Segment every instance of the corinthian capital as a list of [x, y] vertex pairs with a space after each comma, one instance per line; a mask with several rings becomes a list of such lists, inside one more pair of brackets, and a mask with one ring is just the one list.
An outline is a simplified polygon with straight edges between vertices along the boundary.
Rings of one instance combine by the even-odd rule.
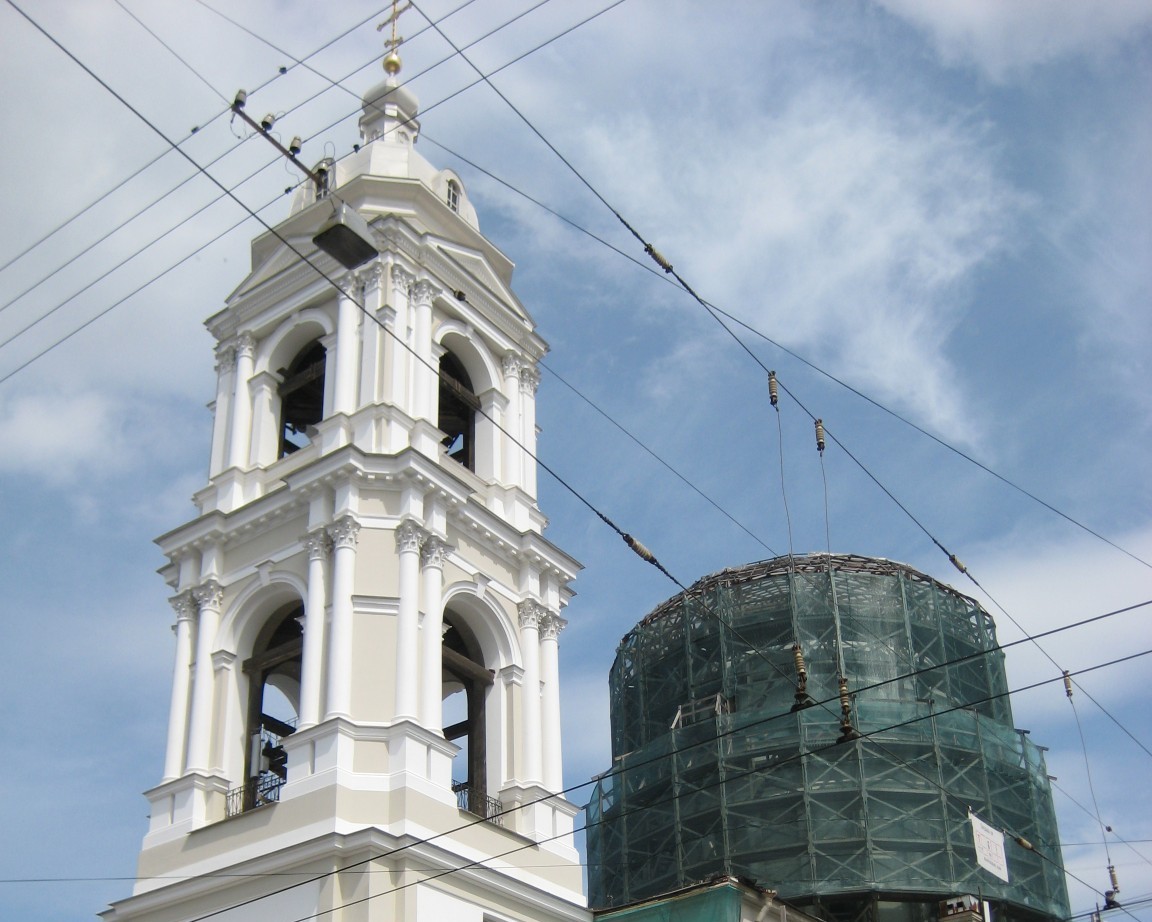
[[396, 549], [398, 553], [413, 552], [418, 552], [429, 534], [412, 520], [405, 520], [395, 530]]
[[547, 613], [541, 604], [533, 600], [524, 600], [518, 604], [519, 624], [522, 629], [528, 628], [533, 629], [539, 629], [541, 617]]
[[256, 340], [255, 336], [250, 332], [246, 331], [238, 335], [234, 342], [235, 355], [239, 358], [252, 358], [255, 352]]
[[536, 367], [531, 365], [524, 365], [520, 370], [520, 388], [523, 394], [535, 395], [540, 381], [540, 374]]
[[176, 614], [177, 623], [192, 620], [197, 610], [196, 600], [194, 599], [192, 591], [184, 591], [170, 598], [169, 601]]
[[223, 598], [223, 588], [219, 582], [213, 579], [209, 579], [192, 590], [192, 594], [202, 613], [206, 611], [220, 612]]
[[398, 289], [407, 293], [411, 287], [415, 282], [415, 276], [399, 265], [393, 265], [391, 271], [391, 278], [393, 286]]
[[353, 271], [348, 271], [338, 282], [339, 288], [343, 296], [350, 299], [356, 299], [361, 293], [363, 286], [363, 278], [360, 272]]
[[218, 345], [216, 349], [216, 370], [218, 374], [225, 374], [234, 370], [236, 363], [236, 347], [234, 342], [226, 342]]
[[548, 611], [541, 617], [541, 640], [556, 640], [558, 636], [568, 624], [568, 621], [555, 612]]
[[445, 558], [454, 548], [437, 536], [428, 534], [421, 547], [421, 560], [424, 567], [442, 568]]
[[522, 366], [522, 361], [519, 355], [510, 351], [504, 355], [502, 359], [502, 370], [505, 377], [518, 377]]
[[413, 300], [417, 305], [430, 305], [435, 295], [439, 293], [440, 289], [427, 280], [421, 280], [412, 285], [411, 292]]
[[328, 531], [334, 546], [337, 548], [356, 547], [360, 525], [351, 515], [345, 515], [335, 521]]
[[332, 546], [332, 540], [325, 529], [321, 528], [306, 534], [303, 538], [303, 543], [310, 560], [321, 559], [327, 556]]

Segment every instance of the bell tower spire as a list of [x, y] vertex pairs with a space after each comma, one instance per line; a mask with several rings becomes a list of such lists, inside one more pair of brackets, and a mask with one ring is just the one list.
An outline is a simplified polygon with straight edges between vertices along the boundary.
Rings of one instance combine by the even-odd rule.
[[[171, 709], [161, 782], [146, 794], [152, 807], [134, 894], [103, 914], [110, 921], [207, 916], [252, 899], [271, 917], [367, 918], [353, 903], [378, 900], [370, 916], [434, 922], [447, 918], [584, 919], [580, 863], [571, 835], [576, 808], [557, 793], [562, 789], [557, 645], [579, 564], [544, 537], [535, 476], [537, 364], [548, 348], [511, 287], [512, 263], [483, 235], [460, 176], [434, 167], [416, 151], [418, 103], [400, 75], [398, 20], [409, 5], [393, 2], [382, 83], [365, 93], [358, 151], [325, 167], [326, 183], [303, 183], [284, 222], [251, 242], [251, 271], [206, 325], [215, 338], [217, 379], [208, 482], [195, 494], [196, 516], [159, 538], [176, 618]], [[284, 241], [311, 241], [334, 217], [363, 224], [377, 255], [353, 270], [313, 247], [306, 254], [324, 278]], [[484, 866], [484, 856], [500, 857], [499, 870]], [[298, 873], [309, 882], [285, 890]]]

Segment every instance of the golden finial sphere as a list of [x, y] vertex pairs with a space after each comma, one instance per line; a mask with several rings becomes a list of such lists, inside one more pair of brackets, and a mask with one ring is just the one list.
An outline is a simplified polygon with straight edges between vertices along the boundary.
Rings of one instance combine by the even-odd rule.
[[398, 53], [392, 50], [383, 60], [383, 67], [386, 73], [393, 76], [399, 73], [401, 69], [402, 63], [401, 59]]

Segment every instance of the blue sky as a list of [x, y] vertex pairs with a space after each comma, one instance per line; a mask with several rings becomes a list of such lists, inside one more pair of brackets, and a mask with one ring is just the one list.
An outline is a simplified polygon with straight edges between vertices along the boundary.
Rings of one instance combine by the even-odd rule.
[[[1146, 382], [1152, 334], [1152, 3], [1118, 0], [695, 3], [629, 0], [494, 77], [497, 86], [706, 299], [1148, 562], [1152, 557], [1152, 399]], [[0, 878], [131, 878], [148, 806], [139, 793], [159, 781], [172, 656], [171, 615], [152, 538], [187, 519], [207, 468], [213, 346], [202, 325], [246, 272], [251, 219], [134, 296], [131, 291], [244, 218], [203, 179], [181, 160], [154, 134], [5, 6], [0, 6], [0, 122], [6, 155], [0, 264], [126, 177], [130, 183], [0, 274], [0, 303], [50, 277], [0, 314], [4, 340], [204, 205], [207, 209], [0, 350], [0, 378], [124, 297], [107, 315], [0, 384], [0, 571], [6, 591], [0, 662], [6, 756], [0, 769]], [[409, 12], [404, 73], [423, 103], [424, 156], [461, 173], [487, 234], [517, 263], [516, 288], [552, 347], [539, 393], [540, 458], [658, 556], [681, 581], [788, 550], [777, 427], [763, 372], [702, 310], [665, 280], [564, 224], [435, 144], [468, 158], [644, 263], [637, 242], [487, 86], [432, 106], [476, 78], [459, 58], [427, 71], [451, 50]], [[227, 13], [298, 58], [365, 19], [366, 23], [309, 62], [352, 92], [339, 90], [273, 51], [197, 3], [122, 1], [202, 75], [213, 91], [111, 0], [39, 1], [25, 8], [174, 140], [203, 125], [185, 149], [229, 186], [260, 170], [237, 194], [273, 222], [286, 215], [290, 171], [217, 115], [242, 86], [253, 110], [283, 112], [282, 133], [306, 137], [305, 160], [350, 150], [357, 96], [378, 79], [380, 3], [313, 4], [240, 0]], [[1152, 569], [1100, 541], [761, 339], [745, 332], [742, 339], [1029, 633], [1152, 599]], [[541, 498], [552, 540], [586, 564], [561, 642], [568, 784], [608, 767], [607, 674], [618, 638], [676, 587], [637, 559], [579, 502], [542, 473]], [[983, 599], [1006, 642], [1021, 634], [835, 444], [825, 454], [829, 515], [809, 418], [787, 398], [781, 404], [785, 488], [796, 551], [832, 549], [900, 559]], [[1102, 817], [1124, 841], [1108, 840], [1126, 903], [1152, 897], [1152, 722], [1145, 704], [1150, 657], [1083, 674], [1077, 704]], [[1086, 772], [1074, 716], [1058, 683], [1013, 697], [1017, 723], [1047, 747], [1062, 831], [1066, 849], [1073, 913], [1090, 909], [1108, 880]], [[130, 890], [128, 879], [0, 884], [3, 916], [82, 919]], [[1044, 647], [1065, 669], [1080, 670], [1152, 648], [1147, 608], [1056, 636]], [[602, 4], [552, 0], [468, 51], [486, 73], [585, 18]], [[527, 0], [477, 0], [442, 26], [461, 45], [529, 8]], [[1017, 646], [1007, 660], [1013, 688], [1056, 674], [1040, 652]], [[590, 406], [595, 405], [748, 529], [740, 528]], [[114, 235], [111, 229], [155, 198], [162, 203]], [[418, 5], [436, 19], [458, 4], [427, 0]]]

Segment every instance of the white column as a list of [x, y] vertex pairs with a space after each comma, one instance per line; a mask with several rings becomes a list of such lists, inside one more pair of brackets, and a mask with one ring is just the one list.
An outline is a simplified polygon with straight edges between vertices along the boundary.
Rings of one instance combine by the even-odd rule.
[[209, 476], [213, 477], [226, 467], [228, 436], [233, 402], [234, 380], [236, 365], [236, 350], [232, 343], [219, 344], [216, 351], [217, 392], [214, 408], [213, 429]]
[[541, 671], [543, 687], [542, 700], [543, 782], [546, 789], [555, 793], [563, 790], [558, 652], [558, 635], [567, 625], [567, 621], [554, 612], [548, 612], [542, 617], [540, 640], [542, 666]]
[[422, 575], [422, 594], [424, 614], [421, 631], [421, 722], [425, 728], [433, 732], [441, 732], [443, 711], [442, 685], [443, 585], [443, 565], [445, 557], [452, 549], [441, 538], [430, 534], [425, 540], [421, 549]]
[[326, 605], [327, 559], [332, 546], [331, 540], [324, 529], [318, 529], [305, 536], [304, 543], [309, 555], [307, 594], [305, 610], [301, 672], [301, 685], [300, 728], [311, 726], [319, 722], [322, 714], [322, 682]]
[[544, 610], [540, 604], [532, 600], [525, 600], [518, 605], [520, 633], [524, 669], [522, 723], [520, 739], [523, 756], [523, 774], [521, 780], [529, 784], [541, 784], [541, 719], [539, 622]]
[[361, 321], [361, 350], [359, 394], [361, 405], [374, 404], [379, 401], [382, 390], [383, 371], [381, 349], [382, 332], [378, 314], [383, 302], [382, 293], [384, 266], [378, 260], [361, 271], [364, 282], [363, 301], [366, 312]]
[[250, 379], [249, 389], [251, 393], [253, 406], [252, 434], [249, 461], [250, 466], [261, 466], [270, 464], [276, 461], [278, 456], [280, 437], [277, 408], [280, 378], [268, 372], [264, 372]]
[[432, 347], [432, 302], [438, 290], [426, 279], [415, 283], [411, 290], [411, 299], [414, 315], [413, 322], [414, 326], [413, 347], [418, 358], [413, 362], [413, 408], [415, 418], [437, 422], [438, 378]]
[[535, 398], [540, 379], [539, 371], [533, 366], [525, 365], [520, 370], [521, 405], [520, 409], [521, 425], [520, 440], [524, 448], [520, 453], [522, 461], [522, 479], [520, 484], [530, 496], [536, 497], [536, 474], [537, 470], [535, 460], [537, 435], [536, 431]]
[[412, 359], [408, 349], [408, 332], [410, 323], [409, 292], [416, 278], [398, 265], [393, 265], [391, 273], [393, 305], [396, 313], [392, 329], [394, 336], [386, 354], [390, 361], [389, 390], [386, 394], [386, 399], [410, 416], [414, 414], [409, 390], [407, 386]]
[[328, 666], [327, 717], [350, 717], [351, 697], [352, 641], [353, 614], [352, 601], [357, 537], [360, 525], [352, 516], [346, 515], [337, 520], [329, 531], [333, 544], [332, 609]]
[[361, 277], [356, 273], [350, 273], [340, 282], [341, 294], [339, 298], [336, 339], [335, 381], [333, 399], [333, 412], [351, 414], [357, 409], [357, 362], [359, 350], [359, 324], [361, 312], [357, 304], [362, 288]]
[[507, 408], [503, 418], [503, 426], [507, 435], [502, 436], [505, 443], [503, 481], [506, 486], [521, 486], [521, 472], [523, 452], [516, 443], [520, 436], [521, 422], [521, 405], [520, 372], [522, 363], [520, 357], [514, 353], [507, 353], [502, 359], [502, 368], [504, 376], [504, 392], [507, 399]]
[[171, 598], [170, 602], [176, 613], [176, 622], [174, 628], [176, 639], [176, 649], [163, 780], [168, 781], [180, 776], [183, 772], [188, 723], [193, 662], [192, 651], [192, 627], [195, 616], [196, 604], [191, 592], [185, 591]]
[[398, 614], [397, 619], [395, 684], [396, 719], [417, 719], [418, 695], [419, 568], [420, 550], [427, 533], [412, 520], [406, 520], [397, 527], [395, 534], [397, 552], [399, 557]]
[[236, 356], [236, 367], [234, 375], [234, 389], [228, 459], [228, 466], [242, 468], [246, 465], [249, 451], [251, 428], [252, 406], [249, 384], [253, 371], [253, 361], [255, 346], [255, 338], [249, 333], [244, 333], [238, 337], [235, 344]]
[[212, 720], [214, 689], [214, 672], [211, 655], [219, 624], [224, 588], [215, 580], [208, 580], [193, 590], [193, 596], [199, 608], [187, 761], [187, 771], [206, 774], [211, 771], [212, 745]]

